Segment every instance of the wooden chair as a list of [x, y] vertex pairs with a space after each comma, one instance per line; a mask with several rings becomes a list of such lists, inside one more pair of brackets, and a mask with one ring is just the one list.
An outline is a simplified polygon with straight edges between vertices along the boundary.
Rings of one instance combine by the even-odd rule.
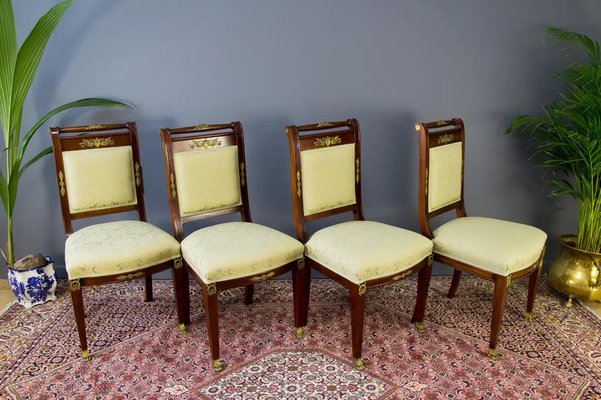
[[[449, 299], [455, 296], [460, 280], [461, 272], [465, 271], [495, 283], [492, 312], [491, 330], [488, 353], [489, 357], [496, 359], [501, 357], [497, 351], [497, 341], [510, 282], [525, 276], [529, 276], [529, 284], [526, 315], [527, 320], [531, 321], [533, 317], [532, 310], [538, 282], [542, 267], [547, 235], [543, 231], [530, 226], [502, 220], [480, 217], [467, 217], [464, 202], [464, 164], [465, 134], [463, 120], [455, 118], [450, 120], [415, 124], [415, 129], [419, 136], [419, 161], [418, 210], [420, 226], [423, 234], [432, 239], [434, 246], [434, 260], [455, 268], [448, 295]], [[458, 218], [444, 224], [433, 231], [430, 225], [431, 218], [454, 210]]]
[[[219, 353], [217, 290], [246, 286], [245, 304], [252, 304], [253, 284], [264, 281], [292, 270], [296, 336], [302, 336], [304, 324], [300, 324], [299, 305], [304, 294], [298, 284], [299, 278], [305, 274], [303, 254], [304, 248], [298, 241], [276, 230], [251, 222], [247, 186], [247, 175], [242, 126], [239, 121], [228, 124], [202, 125], [175, 129], [161, 129], [161, 135], [172, 226], [175, 237], [180, 241], [185, 266], [202, 288], [213, 370], [217, 372], [223, 369]], [[184, 238], [183, 223], [230, 213], [240, 213], [242, 222], [221, 223], [197, 230]], [[185, 310], [186, 320], [189, 320], [189, 307]], [[187, 286], [185, 291], [189, 305], [189, 291]]]
[[[89, 361], [82, 290], [82, 286], [95, 286], [145, 277], [145, 301], [152, 301], [152, 274], [172, 268], [177, 300], [177, 308], [180, 327], [184, 327], [182, 294], [178, 284], [185, 272], [182, 266], [179, 244], [171, 235], [146, 222], [143, 192], [142, 170], [139, 155], [136, 126], [134, 122], [120, 124], [59, 127], [50, 129], [62, 215], [67, 238], [65, 246], [65, 262], [83, 359]], [[137, 212], [137, 220], [117, 221], [90, 225], [74, 232], [71, 221], [124, 212]]]
[[[365, 369], [361, 356], [364, 319], [365, 296], [369, 288], [396, 282], [419, 271], [416, 307], [411, 320], [419, 331], [423, 331], [423, 322], [432, 264], [432, 242], [419, 234], [377, 222], [365, 221], [362, 208], [361, 189], [360, 130], [356, 118], [344, 121], [285, 127], [289, 140], [292, 202], [297, 236], [305, 245], [305, 255], [308, 274], [304, 276], [304, 302], [301, 306], [302, 324], [306, 324], [308, 308], [310, 279], [310, 268], [315, 269], [349, 289], [350, 297], [353, 365], [359, 370]], [[354, 220], [329, 226], [318, 231], [309, 237], [306, 226], [308, 222], [346, 212], [352, 212]]]

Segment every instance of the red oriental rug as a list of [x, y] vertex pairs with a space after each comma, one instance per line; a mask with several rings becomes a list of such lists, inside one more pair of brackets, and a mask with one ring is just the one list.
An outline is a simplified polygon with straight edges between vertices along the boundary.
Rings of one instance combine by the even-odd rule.
[[203, 311], [197, 285], [192, 284], [192, 323], [184, 336], [177, 329], [171, 282], [156, 281], [154, 303], [143, 303], [142, 282], [85, 289], [88, 334], [92, 361], [84, 364], [78, 359], [80, 351], [66, 282], [60, 282], [58, 300], [27, 310], [13, 304], [0, 318], [0, 398], [33, 399], [432, 399], [601, 399], [601, 321], [578, 303], [570, 310], [563, 308], [564, 301], [542, 281], [535, 308], [536, 320], [529, 324], [522, 316], [525, 307], [526, 287], [518, 281], [510, 289], [499, 346], [503, 359], [495, 362], [486, 357], [492, 290], [491, 283], [468, 277], [463, 279], [455, 300], [444, 297], [451, 278], [433, 276], [426, 314], [426, 332], [418, 334], [409, 321], [415, 299], [415, 279], [368, 291], [363, 354], [366, 370], [358, 373], [351, 366], [348, 296], [344, 289], [329, 280], [313, 281], [308, 330], [303, 340], [293, 335], [291, 282], [287, 281], [269, 281], [256, 285], [254, 306], [243, 306], [241, 289], [220, 293], [221, 354], [226, 368], [222, 373], [212, 373]]

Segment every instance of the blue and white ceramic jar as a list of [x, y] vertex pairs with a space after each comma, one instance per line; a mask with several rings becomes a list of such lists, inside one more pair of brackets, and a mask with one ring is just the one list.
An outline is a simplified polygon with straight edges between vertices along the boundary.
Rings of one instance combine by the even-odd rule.
[[57, 300], [54, 292], [57, 285], [57, 281], [53, 265], [53, 260], [49, 257], [43, 257], [46, 263], [29, 268], [26, 270], [16, 270], [8, 266], [8, 279], [11, 287], [19, 303], [26, 308], [30, 308], [35, 305], [42, 304], [48, 301]]

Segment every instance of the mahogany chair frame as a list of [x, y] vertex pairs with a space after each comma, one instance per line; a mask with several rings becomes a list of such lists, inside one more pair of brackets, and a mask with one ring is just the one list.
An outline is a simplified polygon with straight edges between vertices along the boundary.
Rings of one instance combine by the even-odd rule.
[[[352, 212], [354, 221], [364, 221], [361, 191], [361, 156], [359, 123], [355, 118], [344, 121], [330, 122], [323, 122], [298, 126], [293, 125], [287, 126], [285, 130], [289, 140], [291, 188], [294, 221], [297, 237], [303, 243], [308, 242], [307, 223], [313, 221], [343, 213]], [[300, 155], [302, 151], [348, 144], [354, 143], [355, 157], [355, 203], [308, 215], [304, 214], [302, 190], [302, 168]], [[352, 351], [353, 364], [357, 370], [364, 370], [364, 364], [361, 357], [364, 325], [365, 300], [367, 289], [394, 283], [419, 271], [416, 305], [411, 321], [419, 332], [425, 331], [423, 322], [432, 268], [432, 254], [407, 270], [400, 273], [363, 282], [359, 285], [339, 275], [306, 255], [305, 260], [307, 267], [302, 278], [303, 295], [300, 312], [303, 326], [307, 323], [310, 292], [311, 269], [314, 269], [348, 289], [350, 294]]]
[[[462, 119], [455, 118], [453, 119], [415, 124], [415, 130], [419, 137], [419, 167], [418, 190], [418, 217], [422, 234], [431, 239], [434, 237], [430, 222], [432, 218], [454, 210], [458, 218], [466, 217], [464, 197], [465, 128]], [[449, 299], [454, 297], [459, 285], [462, 271], [475, 275], [486, 280], [494, 282], [494, 291], [492, 308], [491, 331], [489, 342], [488, 356], [493, 359], [501, 358], [497, 351], [498, 336], [501, 328], [503, 314], [507, 298], [508, 290], [512, 281], [528, 276], [529, 280], [526, 312], [525, 317], [528, 321], [532, 321], [534, 317], [532, 312], [537, 288], [543, 264], [545, 249], [543, 248], [540, 258], [532, 264], [521, 270], [504, 276], [493, 273], [473, 265], [468, 264], [434, 252], [434, 260], [454, 268], [452, 280], [447, 296]], [[460, 142], [462, 147], [461, 186], [460, 199], [452, 203], [432, 211], [428, 211], [429, 150], [435, 147], [450, 144]]]
[[[227, 124], [202, 124], [174, 129], [164, 128], [160, 130], [165, 168], [165, 178], [168, 190], [168, 199], [173, 235], [180, 243], [184, 238], [184, 224], [190, 222], [233, 213], [240, 213], [242, 222], [252, 222], [248, 198], [247, 175], [242, 124], [238, 121]], [[241, 200], [239, 205], [213, 211], [200, 212], [193, 215], [181, 216], [179, 205], [173, 153], [188, 150], [190, 146], [201, 148], [216, 148], [234, 145], [238, 148], [239, 179]], [[238, 287], [245, 287], [244, 304], [249, 305], [253, 303], [254, 284], [264, 281], [291, 271], [293, 280], [295, 333], [299, 338], [303, 335], [306, 322], [301, 323], [299, 306], [303, 292], [298, 283], [306, 272], [302, 258], [255, 276], [249, 276], [207, 284], [197, 275], [184, 258], [183, 262], [188, 272], [192, 274], [202, 290], [213, 370], [217, 372], [224, 369], [220, 359], [218, 309], [218, 291]], [[189, 323], [190, 307], [189, 282], [186, 278], [182, 285], [185, 298], [184, 320]]]
[[[97, 124], [84, 126], [56, 127], [50, 128], [60, 204], [65, 232], [68, 238], [73, 232], [73, 220], [126, 212], [135, 212], [139, 221], [147, 222], [145, 209], [142, 170], [139, 154], [137, 131], [135, 122], [128, 122], [124, 124]], [[63, 151], [83, 151], [95, 148], [107, 148], [120, 146], [131, 146], [132, 150], [136, 194], [137, 200], [135, 204], [74, 213], [70, 211], [68, 196], [69, 188], [65, 179], [63, 157]], [[75, 279], [70, 279], [69, 284], [83, 360], [90, 360], [88, 349], [85, 325], [85, 317], [82, 287], [87, 286], [95, 286], [126, 281], [143, 277], [145, 281], [145, 302], [153, 301], [152, 278], [153, 274], [172, 268], [172, 275], [174, 283], [179, 324], [183, 327], [184, 308], [182, 292], [178, 284], [182, 279], [183, 270], [181, 257], [172, 260], [130, 272], [96, 277], [86, 277]]]

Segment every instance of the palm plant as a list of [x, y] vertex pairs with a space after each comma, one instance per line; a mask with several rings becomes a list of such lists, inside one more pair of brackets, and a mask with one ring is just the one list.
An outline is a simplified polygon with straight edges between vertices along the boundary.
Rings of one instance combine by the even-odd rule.
[[578, 213], [578, 232], [575, 248], [586, 251], [601, 253], [601, 53], [599, 43], [583, 34], [563, 30], [558, 28], [550, 27], [545, 31], [558, 42], [566, 42], [569, 46], [563, 50], [583, 49], [587, 56], [584, 62], [579, 57], [575, 57], [572, 63], [554, 76], [567, 84], [557, 101], [550, 105], [543, 106], [543, 117], [522, 116], [512, 120], [506, 131], [527, 133], [532, 140], [535, 153], [544, 160], [540, 165], [562, 174], [564, 178], [551, 180], [553, 196], [569, 195], [576, 200]]
[[100, 98], [87, 98], [67, 103], [48, 112], [23, 135], [21, 135], [21, 122], [24, 101], [34, 78], [47, 43], [56, 26], [74, 0], [66, 0], [58, 3], [40, 18], [21, 46], [17, 48], [15, 25], [11, 0], [0, 0], [0, 120], [4, 141], [3, 154], [5, 158], [6, 166], [4, 173], [0, 170], [0, 195], [7, 218], [7, 250], [5, 256], [9, 265], [14, 265], [13, 222], [13, 212], [16, 203], [19, 181], [25, 171], [35, 162], [52, 152], [51, 146], [46, 148], [25, 161], [25, 154], [30, 141], [38, 130], [49, 118], [62, 111], [78, 107], [101, 106], [112, 106], [129, 107], [126, 103]]

